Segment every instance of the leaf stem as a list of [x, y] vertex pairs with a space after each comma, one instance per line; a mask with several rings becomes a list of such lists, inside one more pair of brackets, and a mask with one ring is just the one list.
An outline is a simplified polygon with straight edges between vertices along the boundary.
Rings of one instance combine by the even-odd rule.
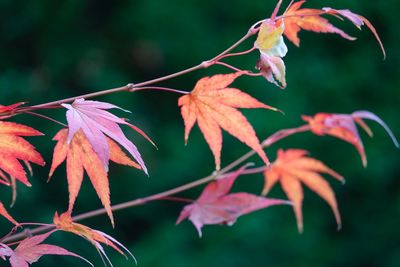
[[134, 92], [144, 90], [158, 90], [163, 91], [172, 92], [180, 94], [189, 94], [190, 92], [179, 90], [171, 88], [164, 87], [150, 86], [148, 87], [136, 87], [132, 88], [129, 92]]
[[215, 62], [215, 64], [223, 66], [227, 68], [231, 69], [236, 72], [244, 72], [244, 70], [238, 69], [238, 68], [231, 65], [230, 64], [219, 61]]
[[24, 113], [39, 117], [56, 123], [64, 127], [68, 127], [67, 125], [59, 121], [52, 118], [35, 112], [29, 111], [25, 111]]
[[253, 47], [245, 51], [234, 53], [225, 54], [224, 56], [219, 57], [219, 60], [230, 57], [245, 55], [250, 53], [254, 51], [255, 49], [256, 51], [256, 47], [254, 45]]

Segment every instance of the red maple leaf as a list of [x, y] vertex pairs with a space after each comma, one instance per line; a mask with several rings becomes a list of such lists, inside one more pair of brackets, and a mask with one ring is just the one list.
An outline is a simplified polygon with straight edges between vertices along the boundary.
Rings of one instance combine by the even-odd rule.
[[234, 182], [244, 169], [244, 167], [226, 177], [221, 178], [207, 185], [197, 200], [192, 204], [185, 206], [177, 220], [177, 224], [178, 224], [187, 217], [192, 222], [198, 231], [200, 238], [202, 235], [201, 229], [203, 225], [222, 224], [226, 224], [230, 225], [234, 224], [238, 217], [252, 212], [261, 209], [274, 205], [285, 204], [289, 204], [288, 202], [283, 200], [266, 198], [251, 194], [242, 192], [238, 193], [229, 193]]
[[43, 166], [45, 163], [41, 155], [35, 150], [34, 146], [25, 140], [22, 136], [39, 136], [44, 134], [30, 127], [17, 123], [4, 121], [0, 121], [0, 175], [3, 181], [6, 179], [2, 171], [15, 178], [30, 187], [31, 185], [28, 180], [26, 172], [19, 161], [31, 162]]

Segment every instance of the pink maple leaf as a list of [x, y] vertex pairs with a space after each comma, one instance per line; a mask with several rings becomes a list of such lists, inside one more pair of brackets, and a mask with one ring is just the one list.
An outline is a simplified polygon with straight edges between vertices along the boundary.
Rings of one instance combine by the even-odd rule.
[[5, 244], [0, 244], [0, 257], [4, 260], [9, 256], [9, 261], [12, 267], [29, 267], [29, 265], [36, 262], [44, 255], [60, 255], [71, 256], [79, 258], [85, 261], [89, 264], [93, 266], [89, 261], [84, 258], [61, 247], [53, 245], [47, 244], [40, 244], [47, 238], [56, 231], [52, 231], [47, 233], [27, 238], [20, 242], [20, 244], [13, 250]]
[[146, 134], [137, 127], [105, 110], [116, 108], [128, 112], [130, 112], [108, 103], [96, 101], [89, 101], [82, 98], [81, 99], [77, 99], [71, 104], [62, 104], [62, 106], [68, 109], [66, 116], [67, 118], [69, 130], [67, 142], [70, 142], [77, 131], [81, 129], [91, 144], [94, 150], [99, 157], [106, 170], [108, 170], [109, 154], [109, 149], [105, 134], [106, 135], [114, 140], [127, 150], [138, 163], [146, 174], [148, 174], [147, 169], [139, 151], [135, 145], [129, 140], [128, 140], [119, 126], [120, 123], [129, 126], [143, 136], [153, 144], [154, 144]]
[[192, 204], [186, 205], [182, 211], [177, 221], [177, 224], [187, 218], [193, 223], [198, 232], [200, 237], [202, 236], [201, 228], [205, 225], [220, 224], [224, 224], [233, 225], [236, 221], [237, 218], [245, 214], [274, 205], [285, 204], [289, 204], [290, 202], [282, 200], [262, 197], [248, 193], [241, 192], [228, 194], [236, 178], [241, 174], [245, 167], [243, 167], [228, 176], [215, 181], [207, 185], [198, 199]]

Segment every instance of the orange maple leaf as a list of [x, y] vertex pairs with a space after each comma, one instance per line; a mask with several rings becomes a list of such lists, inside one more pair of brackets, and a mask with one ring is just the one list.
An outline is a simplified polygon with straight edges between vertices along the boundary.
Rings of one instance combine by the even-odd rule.
[[278, 152], [277, 159], [271, 164], [271, 168], [267, 168], [264, 173], [265, 183], [263, 191], [263, 195], [266, 195], [275, 184], [280, 181], [281, 185], [289, 200], [293, 202], [293, 207], [297, 221], [299, 232], [303, 232], [302, 200], [303, 202], [303, 190], [301, 186], [301, 182], [303, 183], [327, 202], [331, 208], [334, 214], [339, 228], [341, 227], [341, 219], [334, 193], [329, 184], [319, 173], [325, 173], [330, 175], [342, 182], [344, 182], [343, 177], [319, 161], [313, 158], [307, 157], [308, 151], [297, 149], [290, 149], [285, 151], [280, 149]]
[[350, 36], [340, 29], [334, 26], [326, 19], [320, 16], [321, 15], [327, 12], [318, 9], [302, 8], [300, 7], [307, 1], [299, 1], [290, 6], [287, 10], [283, 16], [284, 26], [285, 24], [284, 32], [285, 36], [298, 47], [300, 44], [300, 40], [298, 36], [298, 33], [301, 29], [321, 33], [334, 33], [338, 34], [344, 38], [350, 40], [355, 40], [355, 38]]
[[[45, 163], [41, 155], [35, 150], [34, 146], [20, 136], [39, 136], [44, 134], [30, 127], [12, 122], [0, 121], [0, 169], [10, 176], [15, 178], [30, 187], [31, 185], [28, 180], [26, 172], [19, 160], [27, 162], [31, 162], [43, 166]], [[2, 171], [0, 175], [2, 179], [6, 179]]]
[[18, 223], [7, 211], [2, 203], [0, 201], [0, 215], [2, 216], [11, 222], [16, 225], [18, 225]]
[[246, 118], [237, 108], [261, 108], [270, 109], [276, 111], [277, 109], [266, 105], [238, 89], [232, 88], [227, 88], [236, 78], [243, 74], [243, 72], [236, 73], [223, 75], [224, 74], [215, 75], [211, 77], [205, 77], [199, 80], [190, 94], [180, 97], [178, 101], [185, 126], [185, 142], [187, 142], [190, 132], [196, 121], [208, 144], [215, 158], [216, 170], [220, 169], [220, 158], [222, 146], [222, 133], [221, 128], [225, 130], [229, 133], [253, 149], [258, 153], [265, 163], [270, 164], [265, 154], [253, 128]]
[[72, 233], [81, 237], [85, 239], [91, 243], [96, 249], [99, 253], [104, 262], [103, 255], [111, 266], [113, 266], [107, 255], [104, 250], [101, 244], [104, 244], [112, 248], [121, 254], [125, 256], [124, 250], [126, 252], [136, 261], [135, 257], [132, 254], [128, 249], [115, 239], [103, 232], [93, 229], [81, 224], [73, 222], [71, 215], [68, 211], [59, 215], [56, 211], [53, 221], [57, 229], [63, 231]]
[[[67, 142], [68, 133], [68, 129], [61, 129], [52, 140], [58, 141], [54, 149], [52, 165], [50, 171], [49, 176], [49, 180], [57, 167], [66, 159], [66, 166], [69, 195], [69, 206], [68, 211], [71, 212], [73, 208], [76, 199], [80, 190], [85, 170], [88, 175], [95, 190], [107, 212], [113, 225], [114, 225], [113, 215], [111, 210], [108, 174], [103, 166], [102, 162], [81, 130], [80, 130], [75, 134], [70, 143]], [[140, 169], [140, 166], [129, 158], [114, 141], [107, 137], [110, 154], [110, 160], [116, 163], [131, 166]]]

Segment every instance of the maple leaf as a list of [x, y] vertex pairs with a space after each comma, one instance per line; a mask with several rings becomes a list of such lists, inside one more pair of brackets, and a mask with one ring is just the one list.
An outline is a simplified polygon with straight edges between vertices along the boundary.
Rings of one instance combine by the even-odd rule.
[[[31, 144], [20, 136], [39, 136], [44, 134], [30, 127], [12, 122], [0, 121], [0, 170], [1, 170], [28, 186], [32, 186], [29, 182], [25, 171], [19, 160], [27, 162], [31, 162], [43, 166], [45, 163], [42, 157]], [[3, 181], [6, 177], [2, 171], [2, 175]]]
[[[0, 105], [0, 119], [3, 119], [11, 117], [15, 114], [13, 114], [15, 110], [15, 109], [22, 105], [26, 103], [27, 102], [19, 102], [6, 106]], [[3, 114], [4, 113], [6, 114]]]
[[61, 247], [53, 245], [47, 244], [41, 244], [44, 240], [48, 238], [54, 231], [52, 231], [47, 233], [27, 238], [21, 241], [15, 250], [13, 250], [5, 244], [1, 244], [0, 253], [0, 257], [4, 258], [9, 256], [9, 261], [12, 267], [27, 267], [31, 264], [37, 262], [42, 256], [47, 255], [60, 255], [71, 256], [79, 258], [94, 266], [84, 258]]
[[[89, 141], [104, 166], [105, 170], [108, 170], [109, 155], [110, 153], [108, 143], [106, 139], [106, 135], [118, 143], [127, 150], [138, 163], [146, 174], [148, 174], [145, 164], [136, 146], [129, 140], [125, 136], [118, 124], [124, 124], [129, 126], [143, 136], [153, 144], [154, 144], [146, 134], [137, 127], [114, 115], [106, 110], [115, 108], [124, 110], [116, 106], [108, 103], [96, 101], [91, 101], [83, 99], [77, 99], [71, 105], [67, 104], [63, 104], [61, 105], [68, 109], [67, 114], [66, 113], [69, 129], [68, 138], [68, 142], [70, 142], [75, 134], [81, 129]], [[125, 110], [123, 111], [130, 112]]]
[[1, 105], [0, 106], [0, 114], [6, 112], [8, 112], [14, 110], [18, 107], [26, 103], [27, 102], [17, 102], [19, 103], [15, 103], [7, 106]]
[[235, 108], [263, 108], [277, 111], [275, 108], [265, 105], [249, 95], [235, 88], [227, 88], [234, 80], [243, 73], [238, 71], [237, 73], [222, 75], [224, 74], [215, 75], [211, 77], [205, 77], [199, 80], [190, 94], [180, 97], [177, 104], [181, 107], [181, 113], [184, 121], [185, 129], [185, 144], [187, 142], [190, 132], [196, 121], [208, 144], [215, 158], [216, 170], [220, 169], [220, 158], [222, 146], [222, 133], [221, 128], [225, 130], [229, 133], [256, 151], [266, 164], [268, 164], [268, 160], [265, 154], [253, 128], [246, 118]]
[[285, 65], [282, 59], [287, 53], [287, 48], [284, 42], [282, 35], [284, 31], [284, 24], [282, 23], [273, 21], [268, 19], [261, 24], [258, 35], [254, 45], [260, 52], [260, 58], [257, 63], [256, 67], [268, 81], [282, 88], [282, 89], [286, 87], [286, 80], [285, 75], [286, 70]]
[[289, 200], [293, 202], [293, 207], [297, 221], [299, 233], [303, 231], [303, 219], [302, 212], [303, 190], [300, 184], [303, 183], [327, 202], [332, 209], [339, 229], [341, 226], [341, 219], [334, 193], [330, 186], [319, 173], [324, 173], [328, 174], [342, 182], [344, 182], [343, 177], [316, 159], [305, 156], [309, 153], [305, 150], [295, 149], [289, 149], [285, 151], [281, 149], [278, 152], [277, 159], [272, 163], [271, 168], [267, 168], [264, 173], [265, 183], [262, 194], [266, 196], [273, 186], [279, 181]]
[[367, 119], [372, 120], [380, 124], [384, 128], [391, 138], [395, 146], [400, 147], [395, 137], [388, 126], [386, 125], [384, 121], [374, 114], [368, 111], [357, 111], [350, 114], [340, 114], [322, 113], [318, 113], [312, 117], [306, 116], [301, 117], [308, 123], [312, 132], [317, 135], [330, 135], [343, 140], [355, 146], [360, 155], [364, 167], [367, 167], [367, 160], [363, 144], [359, 135], [356, 124], [360, 125], [365, 130], [369, 136], [372, 136], [372, 132], [363, 119]]
[[299, 1], [290, 6], [284, 14], [282, 19], [285, 26], [284, 31], [284, 35], [293, 43], [297, 46], [301, 45], [300, 44], [300, 40], [298, 36], [298, 32], [303, 29], [303, 30], [312, 31], [319, 33], [333, 33], [338, 34], [342, 37], [349, 40], [355, 40], [355, 38], [350, 36], [340, 29], [334, 26], [326, 19], [320, 16], [321, 15], [327, 12], [318, 9], [302, 8], [300, 7], [307, 1]]
[[13, 218], [7, 211], [2, 203], [0, 201], [0, 215], [2, 216], [11, 222], [16, 225], [18, 225], [18, 222], [14, 219]]
[[[69, 195], [69, 206], [68, 210], [72, 211], [76, 198], [78, 195], [83, 180], [84, 170], [86, 171], [95, 190], [107, 212], [114, 226], [114, 222], [110, 202], [110, 194], [108, 176], [99, 157], [95, 152], [92, 146], [86, 137], [82, 130], [77, 131], [71, 141], [68, 143], [68, 129], [61, 129], [52, 140], [58, 141], [54, 150], [52, 164], [49, 175], [49, 180], [56, 168], [66, 159], [66, 165], [68, 185]], [[105, 138], [109, 148], [109, 159], [114, 162], [119, 164], [131, 166], [140, 169], [140, 166], [135, 162], [130, 159], [126, 155], [114, 141], [107, 137]]]
[[112, 264], [104, 250], [103, 246], [100, 244], [104, 244], [112, 248], [121, 254], [126, 256], [123, 250], [129, 254], [136, 262], [135, 258], [129, 250], [114, 238], [100, 231], [92, 229], [84, 225], [73, 222], [73, 221], [69, 212], [66, 212], [59, 215], [56, 211], [53, 221], [58, 230], [72, 233], [81, 237], [85, 239], [93, 245], [96, 249], [104, 262], [103, 255], [108, 262], [112, 267]]
[[243, 192], [228, 194], [234, 182], [244, 169], [244, 167], [226, 177], [221, 178], [207, 185], [197, 200], [193, 203], [185, 206], [177, 220], [177, 224], [187, 218], [191, 221], [197, 230], [201, 238], [202, 234], [201, 228], [205, 225], [220, 224], [226, 224], [231, 225], [235, 223], [238, 217], [252, 212], [261, 209], [274, 205], [285, 204], [289, 204], [289, 202], [283, 200], [266, 198]]
[[0, 183], [8, 186], [10, 185], [10, 179], [0, 168]]
[[385, 49], [381, 40], [375, 28], [369, 20], [362, 16], [354, 13], [351, 11], [347, 9], [340, 10], [329, 8], [331, 7], [326, 7], [321, 10], [325, 11], [328, 14], [341, 17], [341, 18], [345, 18], [352, 22], [360, 31], [361, 27], [365, 25], [368, 27], [375, 37], [381, 48], [384, 58], [386, 58], [386, 54]]

